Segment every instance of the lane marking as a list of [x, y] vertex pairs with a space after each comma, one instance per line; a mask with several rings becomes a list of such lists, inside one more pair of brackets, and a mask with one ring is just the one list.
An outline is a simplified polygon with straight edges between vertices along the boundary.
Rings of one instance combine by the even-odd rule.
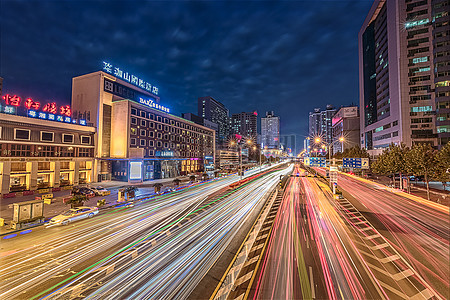
[[377, 233], [376, 234], [369, 236], [362, 237], [365, 239], [368, 240], [374, 239], [382, 236]]
[[314, 300], [315, 296], [314, 282], [313, 277], [312, 268], [313, 267], [309, 266], [310, 282], [311, 289], [312, 293], [312, 297]]
[[238, 287], [238, 286], [247, 281], [250, 279], [253, 273], [253, 270], [243, 276], [239, 277], [235, 282], [234, 287]]

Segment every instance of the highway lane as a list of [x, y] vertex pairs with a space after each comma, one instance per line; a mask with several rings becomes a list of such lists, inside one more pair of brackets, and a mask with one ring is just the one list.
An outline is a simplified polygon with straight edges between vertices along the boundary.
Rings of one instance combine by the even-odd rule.
[[[220, 201], [215, 207], [218, 211], [200, 222], [195, 223], [199, 216], [211, 211], [211, 207], [194, 213], [204, 201], [204, 197], [221, 189], [238, 179], [231, 177], [169, 195], [156, 198], [131, 208], [119, 208], [92, 219], [76, 223], [66, 227], [57, 227], [34, 231], [24, 238], [8, 240], [1, 246], [8, 251], [0, 253], [2, 268], [0, 272], [4, 283], [0, 289], [0, 298], [14, 299], [40, 297], [55, 291], [47, 298], [58, 297], [62, 294], [76, 296], [82, 291], [102, 294], [105, 298], [115, 289], [114, 293], [127, 294], [131, 292], [123, 286], [131, 286], [127, 281], [133, 279], [135, 284], [133, 290], [137, 287], [152, 282], [151, 292], [146, 288], [140, 292], [142, 296], [148, 293], [175, 291], [186, 294], [192, 287], [179, 281], [188, 275], [183, 273], [194, 267], [205, 268], [205, 261], [213, 261], [212, 255], [220, 255], [220, 248], [214, 248], [217, 244], [225, 245], [230, 235], [217, 235], [223, 225], [228, 224], [228, 233], [240, 221], [245, 220], [245, 212], [251, 210], [258, 196], [262, 194], [257, 182], [244, 188], [237, 193], [234, 205], [239, 204], [241, 215], [233, 211], [233, 206], [223, 206]], [[107, 277], [116, 283], [105, 289], [108, 281], [102, 281], [103, 289], [98, 291], [89, 287], [90, 280], [97, 285], [99, 276]], [[152, 263], [151, 272], [137, 272], [141, 266], [137, 260], [132, 262], [138, 252], [140, 260], [145, 257], [140, 263]], [[259, 180], [275, 180], [276, 176], [272, 174]], [[192, 273], [199, 279], [204, 269]], [[165, 265], [172, 273], [161, 275], [166, 269]], [[177, 224], [178, 231], [174, 229], [173, 224]], [[114, 281], [116, 275], [122, 280]], [[147, 254], [154, 259], [150, 262]], [[207, 235], [203, 230], [211, 230]], [[179, 277], [173, 276], [175, 271]], [[177, 259], [183, 262], [178, 264]], [[185, 260], [196, 257], [192, 260]]]
[[[448, 208], [425, 201], [416, 201], [408, 195], [364, 179], [359, 179], [339, 173], [338, 180], [338, 187], [343, 190], [349, 200], [368, 221], [393, 248], [391, 252], [405, 260], [406, 268], [411, 276], [412, 281], [418, 281], [417, 286], [424, 286], [430, 294], [438, 298], [450, 299], [450, 245], [449, 241], [450, 233], [450, 220]], [[325, 172], [320, 168], [321, 173]]]
[[[281, 205], [275, 221], [273, 230], [263, 262], [262, 269], [257, 284], [257, 292], [254, 299], [375, 299], [382, 299], [386, 297], [376, 280], [361, 259], [358, 250], [352, 242], [355, 238], [351, 230], [341, 220], [340, 212], [335, 209], [331, 195], [323, 191], [317, 183], [317, 179], [300, 177], [292, 177], [289, 182]], [[295, 169], [294, 174], [303, 172]]]

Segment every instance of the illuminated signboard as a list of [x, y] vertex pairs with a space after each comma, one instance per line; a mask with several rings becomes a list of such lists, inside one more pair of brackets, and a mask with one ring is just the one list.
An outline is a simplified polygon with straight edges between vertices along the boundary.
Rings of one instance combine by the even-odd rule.
[[36, 101], [31, 98], [27, 98], [22, 102], [22, 98], [16, 95], [11, 95], [7, 94], [2, 97], [6, 106], [2, 107], [0, 104], [0, 112], [9, 114], [13, 114], [18, 115], [47, 120], [63, 122], [83, 125], [87, 125], [86, 120], [74, 120], [71, 118], [72, 112], [70, 105], [63, 105], [59, 106], [54, 102], [47, 103], [43, 106], [40, 101]]
[[111, 63], [107, 62], [103, 62], [103, 71], [115, 76], [116, 77], [126, 81], [151, 93], [158, 95], [158, 88], [155, 86], [153, 86], [149, 83], [134, 75], [127, 72], [126, 72], [118, 67], [114, 67]]
[[147, 106], [156, 109], [169, 113], [170, 113], [170, 109], [155, 102], [159, 99], [156, 97], [153, 99], [141, 92], [105, 78], [104, 81], [104, 91], [111, 93], [122, 98], [131, 100]]
[[170, 109], [161, 105], [160, 105], [156, 103], [151, 99], [149, 99], [139, 98], [139, 103], [147, 106], [153, 108], [169, 113], [170, 111]]
[[160, 157], [173, 157], [174, 155], [173, 151], [156, 151], [155, 154], [155, 156]]
[[141, 180], [142, 178], [142, 162], [130, 162], [130, 166], [129, 179], [134, 180]]

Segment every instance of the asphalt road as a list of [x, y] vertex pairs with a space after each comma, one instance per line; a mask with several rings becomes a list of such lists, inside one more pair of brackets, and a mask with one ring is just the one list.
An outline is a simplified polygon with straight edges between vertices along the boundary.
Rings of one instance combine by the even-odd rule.
[[[316, 178], [296, 177], [291, 177], [284, 195], [283, 201], [278, 212], [268, 247], [263, 260], [262, 269], [258, 280], [254, 299], [381, 299], [385, 298], [382, 291], [374, 279], [369, 269], [360, 259], [359, 252], [353, 243], [354, 237], [351, 229], [341, 221], [340, 211], [335, 209], [334, 202], [325, 185], [321, 186]], [[294, 174], [303, 173], [303, 170], [295, 170]]]
[[145, 298], [176, 299], [186, 298], [215, 262], [233, 238], [239, 227], [245, 223], [250, 213], [279, 179], [280, 174], [285, 174], [287, 170], [270, 172], [243, 186], [234, 193], [222, 197], [217, 200], [207, 200], [208, 195], [216, 193], [239, 179], [235, 176], [200, 185], [174, 193], [150, 199], [137, 204], [133, 207], [123, 207], [103, 212], [92, 219], [75, 222], [68, 226], [35, 229], [26, 235], [3, 241], [0, 250], [1, 275], [0, 299], [36, 299], [81, 298], [88, 297], [96, 299], [141, 299]]
[[[392, 257], [392, 263], [396, 264], [397, 268], [393, 270], [387, 270], [388, 275], [398, 282], [399, 287], [391, 292], [407, 294], [409, 297], [418, 292], [422, 293], [424, 298], [434, 297], [444, 299], [450, 299], [450, 217], [448, 208], [437, 204], [426, 201], [366, 180], [362, 180], [343, 174], [338, 175], [338, 187], [344, 191], [344, 195], [361, 214], [366, 218], [368, 222], [382, 237], [376, 237], [381, 246], [388, 244], [384, 251], [390, 253], [384, 255]], [[403, 286], [405, 281], [409, 281], [409, 286], [414, 286], [415, 290]]]

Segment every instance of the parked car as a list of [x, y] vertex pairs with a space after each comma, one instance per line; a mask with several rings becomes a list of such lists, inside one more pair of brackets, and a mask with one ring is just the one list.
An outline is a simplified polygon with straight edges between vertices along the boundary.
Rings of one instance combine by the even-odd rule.
[[71, 195], [80, 194], [88, 196], [88, 197], [95, 196], [95, 192], [91, 189], [86, 187], [74, 187], [72, 190]]
[[101, 196], [105, 196], [110, 194], [110, 191], [109, 191], [104, 188], [100, 186], [96, 186], [98, 187], [93, 187], [89, 188], [96, 194], [94, 195]]
[[73, 208], [59, 215], [52, 218], [48, 224], [49, 225], [67, 225], [72, 222], [87, 218], [91, 218], [95, 215], [98, 214], [98, 209], [97, 207], [93, 207], [81, 206], [82, 207]]

